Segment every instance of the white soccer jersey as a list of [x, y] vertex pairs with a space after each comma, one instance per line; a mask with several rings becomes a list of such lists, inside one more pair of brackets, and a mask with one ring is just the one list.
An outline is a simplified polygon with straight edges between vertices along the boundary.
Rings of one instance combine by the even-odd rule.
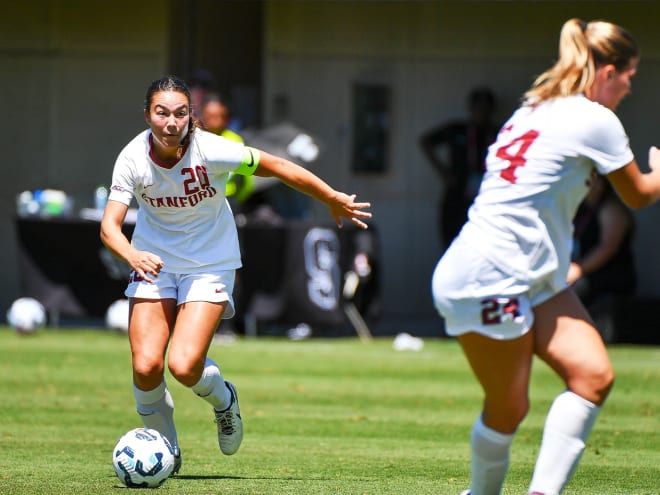
[[134, 138], [120, 153], [115, 163], [109, 199], [128, 205], [135, 196], [139, 209], [135, 228], [131, 242], [137, 249], [152, 252], [160, 256], [164, 264], [163, 271], [174, 273], [196, 273], [240, 268], [241, 262], [237, 231], [232, 212], [225, 198], [225, 190], [228, 174], [238, 169], [244, 161], [252, 162], [250, 150], [242, 144], [234, 142], [208, 132], [197, 129], [191, 142], [182, 159], [170, 168], [159, 164], [151, 154], [151, 130], [146, 130]]
[[563, 288], [569, 264], [572, 241], [573, 220], [577, 207], [588, 191], [588, 182], [594, 168], [601, 174], [607, 174], [631, 162], [633, 157], [625, 130], [616, 115], [607, 108], [580, 95], [556, 98], [534, 107], [524, 106], [518, 109], [502, 128], [495, 143], [490, 146], [486, 161], [486, 172], [478, 195], [469, 212], [469, 220], [462, 232], [483, 255], [497, 266], [522, 280], [533, 281], [552, 273], [551, 283], [556, 289]]

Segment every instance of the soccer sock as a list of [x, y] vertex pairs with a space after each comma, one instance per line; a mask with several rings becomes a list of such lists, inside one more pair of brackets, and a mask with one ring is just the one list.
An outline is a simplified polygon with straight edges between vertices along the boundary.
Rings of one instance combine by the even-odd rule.
[[231, 405], [231, 394], [226, 385], [223, 377], [217, 364], [209, 358], [206, 358], [204, 370], [200, 379], [192, 388], [193, 392], [211, 404], [216, 410], [221, 411], [227, 408]]
[[170, 442], [174, 447], [178, 447], [178, 440], [173, 418], [174, 408], [173, 400], [164, 380], [159, 386], [152, 390], [148, 391], [139, 390], [134, 384], [133, 389], [137, 407], [137, 411], [146, 427], [154, 429], [162, 433]]
[[500, 495], [509, 462], [509, 451], [514, 435], [501, 433], [487, 427], [479, 415], [473, 427], [471, 437], [471, 476], [470, 495]]
[[553, 403], [546, 419], [541, 446], [530, 487], [529, 492], [537, 492], [546, 495], [559, 495], [575, 469], [584, 450], [586, 440], [601, 408], [574, 393], [567, 390], [558, 396]]

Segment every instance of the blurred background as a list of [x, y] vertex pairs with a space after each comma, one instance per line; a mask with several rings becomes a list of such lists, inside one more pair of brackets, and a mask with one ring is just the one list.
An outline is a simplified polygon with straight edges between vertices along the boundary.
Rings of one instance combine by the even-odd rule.
[[[604, 19], [624, 26], [636, 36], [642, 51], [639, 71], [633, 82], [633, 93], [618, 110], [642, 169], [646, 167], [648, 146], [660, 143], [658, 84], [660, 80], [660, 1], [311, 1], [118, 0], [106, 2], [75, 0], [28, 0], [21, 2], [4, 2], [0, 25], [1, 94], [5, 111], [2, 126], [4, 180], [0, 181], [0, 247], [1, 257], [0, 320], [14, 299], [25, 295], [16, 224], [16, 197], [22, 190], [55, 189], [69, 194], [76, 211], [93, 205], [96, 186], [109, 183], [115, 158], [125, 144], [146, 127], [141, 109], [147, 84], [167, 73], [189, 80], [200, 68], [210, 74], [218, 91], [230, 102], [236, 130], [258, 129], [291, 120], [322, 142], [322, 154], [309, 167], [335, 187], [372, 202], [373, 225], [379, 241], [380, 281], [380, 317], [376, 331], [436, 332], [441, 324], [430, 299], [430, 276], [442, 248], [435, 221], [442, 183], [419, 149], [419, 135], [437, 123], [465, 116], [468, 91], [475, 86], [489, 86], [497, 98], [497, 121], [506, 119], [534, 78], [556, 59], [559, 29], [567, 18]], [[658, 205], [635, 213], [638, 224], [635, 243], [639, 279], [638, 296], [646, 298], [660, 297]], [[328, 223], [327, 210], [312, 203], [311, 218]], [[89, 276], [75, 261], [64, 267], [83, 279]], [[76, 239], [54, 238], [49, 249], [68, 242], [75, 253]]]

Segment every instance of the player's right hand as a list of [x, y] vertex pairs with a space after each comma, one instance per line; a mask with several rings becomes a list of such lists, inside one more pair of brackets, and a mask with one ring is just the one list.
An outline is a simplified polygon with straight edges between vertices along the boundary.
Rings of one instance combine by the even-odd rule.
[[141, 277], [146, 281], [153, 284], [153, 279], [157, 277], [163, 266], [163, 262], [159, 256], [153, 253], [146, 251], [140, 251], [136, 250], [128, 261], [132, 269]]

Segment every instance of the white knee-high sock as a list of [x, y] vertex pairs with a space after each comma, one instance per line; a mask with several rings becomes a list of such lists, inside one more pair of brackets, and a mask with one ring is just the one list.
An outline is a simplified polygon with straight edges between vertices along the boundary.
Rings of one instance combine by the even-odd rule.
[[164, 380], [159, 386], [152, 390], [148, 391], [143, 391], [139, 389], [134, 385], [133, 390], [138, 413], [141, 417], [144, 424], [147, 428], [151, 428], [161, 432], [169, 440], [173, 447], [178, 447], [178, 440], [173, 418], [174, 408], [173, 400]]
[[599, 407], [574, 393], [567, 390], [558, 396], [553, 403], [546, 419], [541, 447], [536, 464], [529, 490], [530, 493], [537, 492], [546, 495], [559, 495], [575, 470], [586, 445], [586, 440], [600, 411]]
[[501, 433], [487, 427], [479, 416], [473, 427], [471, 437], [471, 476], [470, 495], [499, 495], [507, 472], [509, 461], [509, 451], [514, 435]]
[[217, 364], [209, 358], [206, 358], [204, 370], [200, 379], [192, 388], [193, 392], [211, 404], [216, 410], [221, 411], [227, 408], [231, 405], [231, 395], [226, 385], [223, 377]]

